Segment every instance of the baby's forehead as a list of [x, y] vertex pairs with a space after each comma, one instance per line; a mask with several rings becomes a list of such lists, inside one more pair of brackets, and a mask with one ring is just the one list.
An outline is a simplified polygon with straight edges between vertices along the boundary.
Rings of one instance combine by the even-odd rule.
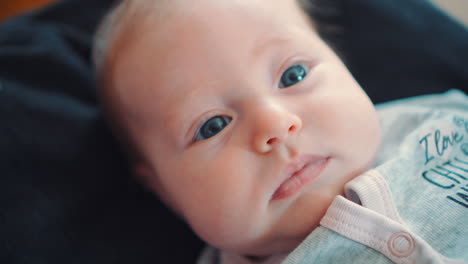
[[[229, 1], [207, 0], [197, 0], [193, 1], [181, 0], [125, 0], [118, 9], [112, 12], [119, 15], [114, 16], [113, 22], [116, 33], [111, 45], [108, 54], [112, 57], [117, 55], [124, 48], [130, 46], [129, 44], [138, 42], [147, 35], [157, 31], [160, 38], [159, 40], [169, 39], [195, 31], [195, 21], [203, 21], [214, 28], [224, 26], [218, 22], [228, 16], [231, 21], [236, 21], [240, 22], [244, 21], [248, 18], [259, 18], [255, 21], [251, 21], [248, 28], [259, 27], [263, 24], [260, 21], [276, 22], [278, 24], [290, 24], [295, 23], [312, 25], [310, 18], [299, 8], [301, 0], [280, 0], [276, 1], [258, 0], [235, 0]], [[185, 22], [186, 28], [176, 26]], [[276, 27], [270, 27], [269, 30], [275, 30]]]
[[[211, 0], [159, 0], [151, 1], [151, 5], [146, 4], [147, 0], [136, 0], [138, 4], [132, 9], [137, 10], [130, 20], [131, 27], [139, 27], [139, 28], [164, 30], [166, 28], [171, 28], [176, 24], [186, 21], [203, 21], [211, 24], [216, 27], [219, 21], [228, 18], [231, 20], [243, 21], [247, 18], [260, 18], [255, 22], [260, 22], [261, 20], [286, 24], [289, 23], [306, 23], [310, 25], [312, 22], [306, 14], [302, 4], [303, 0], [277, 0], [273, 1], [267, 0], [231, 0], [227, 1]], [[260, 23], [251, 23], [250, 27], [260, 26]], [[132, 19], [144, 23], [131, 23]], [[180, 34], [177, 31], [171, 33]]]
[[[290, 24], [305, 26], [306, 22], [300, 15], [299, 8], [294, 5], [294, 1], [279, 0], [275, 1], [247, 0], [219, 1], [209, 0], [197, 0], [198, 5], [176, 6], [177, 11], [163, 20], [155, 17], [149, 16], [138, 25], [138, 34], [134, 33], [126, 39], [129, 43], [126, 49], [117, 52], [119, 57], [113, 76], [116, 85], [128, 111], [138, 111], [135, 116], [148, 116], [149, 110], [152, 117], [157, 117], [159, 121], [171, 120], [174, 112], [184, 112], [183, 107], [188, 99], [194, 106], [193, 100], [197, 98], [197, 86], [206, 86], [210, 80], [210, 74], [219, 70], [220, 74], [215, 73], [217, 78], [230, 78], [223, 71], [223, 67], [218, 67], [222, 62], [230, 63], [229, 68], [233, 65], [238, 56], [244, 56], [245, 60], [237, 59], [237, 65], [246, 65], [250, 59], [247, 52], [240, 54], [233, 51], [240, 49], [245, 50], [259, 39], [267, 39], [275, 32], [288, 32]], [[193, 2], [179, 0], [175, 2]], [[178, 85], [183, 89], [175, 89]], [[203, 78], [198, 78], [207, 73]]]

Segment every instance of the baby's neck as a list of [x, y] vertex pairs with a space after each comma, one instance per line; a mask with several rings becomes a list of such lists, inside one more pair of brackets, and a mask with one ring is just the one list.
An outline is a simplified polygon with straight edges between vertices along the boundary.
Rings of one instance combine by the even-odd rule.
[[221, 251], [220, 253], [221, 263], [224, 264], [278, 264], [282, 262], [286, 257], [289, 254], [278, 254], [265, 256], [247, 255], [241, 255], [234, 253], [225, 251]]

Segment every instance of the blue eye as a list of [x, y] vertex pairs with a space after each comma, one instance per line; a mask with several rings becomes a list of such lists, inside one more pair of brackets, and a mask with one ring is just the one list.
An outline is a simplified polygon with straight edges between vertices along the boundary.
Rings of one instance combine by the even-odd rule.
[[215, 116], [206, 121], [197, 132], [195, 136], [195, 141], [204, 140], [214, 136], [220, 132], [222, 130], [231, 122], [232, 118], [225, 116]]
[[295, 84], [302, 81], [306, 76], [308, 71], [309, 70], [307, 66], [301, 65], [295, 65], [290, 67], [282, 74], [279, 86], [279, 88], [286, 88]]

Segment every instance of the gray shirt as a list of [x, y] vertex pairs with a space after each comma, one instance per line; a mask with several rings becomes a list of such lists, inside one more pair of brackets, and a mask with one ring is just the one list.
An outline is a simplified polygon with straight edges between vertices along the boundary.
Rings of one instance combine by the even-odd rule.
[[[273, 256], [268, 263], [367, 263], [468, 263], [468, 97], [459, 91], [453, 90], [443, 94], [423, 96], [386, 103], [377, 106], [383, 134], [383, 140], [375, 168], [349, 182], [345, 187], [346, 197], [337, 196], [318, 226], [293, 252], [286, 256]], [[221, 254], [214, 249], [206, 250], [199, 263], [216, 263], [216, 256]], [[250, 263], [245, 258], [241, 263]]]

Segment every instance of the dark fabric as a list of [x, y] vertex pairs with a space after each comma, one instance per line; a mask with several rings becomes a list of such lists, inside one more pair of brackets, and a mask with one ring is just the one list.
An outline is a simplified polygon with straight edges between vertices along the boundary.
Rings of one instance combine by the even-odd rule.
[[42, 264], [125, 263], [192, 263], [202, 245], [187, 227], [130, 177], [124, 161], [97, 108], [92, 74], [89, 62], [90, 39], [94, 26], [110, 1], [81, 1], [63, 1], [38, 12], [12, 20], [0, 26], [0, 260], [1, 264], [26, 263]]
[[[158, 200], [130, 177], [122, 155], [104, 122], [96, 103], [94, 82], [89, 60], [91, 36], [97, 22], [111, 2], [102, 0], [64, 0], [39, 11], [13, 19], [0, 25], [0, 263], [50, 264], [67, 263], [192, 263], [202, 245], [182, 222], [168, 211]], [[338, 32], [331, 37], [346, 59], [347, 64], [371, 97], [376, 102], [434, 92], [441, 92], [453, 87], [467, 91], [468, 85], [468, 31], [423, 0], [341, 0], [336, 2], [341, 11], [325, 18], [337, 24]]]
[[406, 97], [431, 93], [440, 93], [453, 87], [468, 92], [468, 68], [466, 63], [468, 59], [468, 32], [467, 28], [456, 22], [425, 0], [342, 0], [343, 15], [341, 23], [343, 36], [340, 45], [345, 54], [348, 67], [375, 103]]

